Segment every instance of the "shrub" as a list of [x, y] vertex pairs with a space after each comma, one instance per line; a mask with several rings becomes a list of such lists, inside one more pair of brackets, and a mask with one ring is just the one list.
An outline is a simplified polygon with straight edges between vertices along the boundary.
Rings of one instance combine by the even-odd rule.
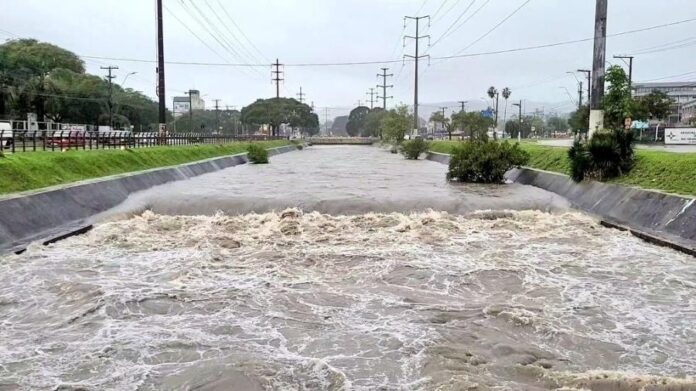
[[304, 146], [301, 144], [297, 144], [296, 147], [298, 150], [303, 150]]
[[268, 153], [266, 149], [256, 144], [250, 144], [247, 148], [247, 156], [250, 162], [256, 164], [266, 164], [269, 162], [268, 157]]
[[629, 172], [634, 165], [633, 140], [633, 133], [622, 130], [611, 131], [603, 130], [595, 133], [589, 141], [584, 143], [577, 140], [568, 152], [572, 179], [578, 182], [588, 178], [602, 181], [620, 176]]
[[501, 143], [494, 141], [474, 140], [461, 143], [461, 145], [454, 147], [451, 154], [447, 176], [447, 180], [458, 180], [463, 182], [486, 183], [502, 183], [506, 172], [514, 167], [526, 164], [529, 159], [528, 153], [522, 150], [516, 142], [513, 146], [506, 141]]
[[417, 160], [420, 156], [422, 154], [427, 152], [429, 147], [427, 142], [420, 138], [416, 138], [411, 140], [405, 141], [400, 145], [400, 151], [407, 159], [412, 160]]

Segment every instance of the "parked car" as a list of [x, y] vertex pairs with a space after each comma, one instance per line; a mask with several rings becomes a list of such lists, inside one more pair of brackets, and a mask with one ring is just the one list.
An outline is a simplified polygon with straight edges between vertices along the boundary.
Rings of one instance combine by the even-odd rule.
[[85, 132], [79, 131], [63, 131], [57, 132], [52, 136], [47, 138], [46, 146], [53, 148], [68, 149], [72, 147], [84, 147], [86, 144], [86, 137]]

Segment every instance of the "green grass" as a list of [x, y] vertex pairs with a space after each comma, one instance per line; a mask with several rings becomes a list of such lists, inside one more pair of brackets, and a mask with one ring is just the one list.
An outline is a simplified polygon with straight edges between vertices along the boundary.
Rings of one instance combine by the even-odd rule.
[[[249, 143], [232, 143], [234, 144], [216, 145], [168, 146], [136, 149], [125, 149], [55, 152], [33, 152], [10, 154], [0, 158], [0, 194], [4, 194], [31, 190], [88, 179], [186, 163], [221, 156], [246, 152]], [[254, 143], [270, 148], [288, 145], [288, 141], [279, 140]]]
[[[691, 196], [696, 196], [696, 153], [675, 153], [637, 149], [635, 166], [629, 174], [609, 181], [613, 183]], [[530, 160], [528, 166], [533, 168], [566, 174], [570, 173], [567, 156], [567, 148], [546, 146], [530, 143], [522, 143], [521, 148], [530, 154]], [[431, 151], [443, 153], [449, 153], [457, 141], [436, 141], [431, 143]]]

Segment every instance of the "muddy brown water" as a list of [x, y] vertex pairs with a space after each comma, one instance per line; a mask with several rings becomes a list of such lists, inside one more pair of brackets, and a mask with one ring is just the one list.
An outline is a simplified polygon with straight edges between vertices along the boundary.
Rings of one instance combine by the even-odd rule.
[[446, 184], [444, 166], [428, 161], [409, 162], [374, 147], [322, 147], [273, 157], [270, 166], [240, 166], [136, 194], [88, 233], [47, 246], [32, 245], [25, 254], [0, 257], [0, 389], [85, 389], [150, 390], [155, 389], [284, 390], [696, 390], [696, 266], [692, 257], [651, 245], [622, 232], [601, 227], [595, 219], [570, 209], [564, 200], [538, 189], [514, 185], [485, 187]]

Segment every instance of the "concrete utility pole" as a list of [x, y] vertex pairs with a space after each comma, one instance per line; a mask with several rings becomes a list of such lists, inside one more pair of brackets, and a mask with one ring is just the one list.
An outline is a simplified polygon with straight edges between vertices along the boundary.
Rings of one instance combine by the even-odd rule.
[[582, 69], [578, 69], [577, 72], [580, 72], [585, 74], [586, 75], [587, 83], [587, 101], [589, 105], [589, 103], [591, 99], [591, 89], [592, 71], [590, 70]]
[[305, 98], [306, 94], [304, 94], [301, 85], [300, 87], [300, 91], [297, 95], [299, 98], [300, 103], [304, 103], [304, 96]]
[[218, 132], [220, 131], [219, 118], [219, 105], [220, 99], [214, 99], [215, 104], [216, 122], [216, 132]]
[[607, 23], [607, 12], [608, 0], [596, 0], [595, 28], [593, 61], [592, 84], [592, 92], [590, 102], [590, 117], [588, 133], [590, 139], [595, 131], [604, 127], [604, 112], [602, 109], [601, 104], [604, 94], [605, 78], [606, 45]]
[[112, 80], [117, 77], [112, 75], [112, 71], [119, 69], [117, 66], [109, 66], [105, 67], [100, 67], [100, 69], [107, 70], [109, 75], [105, 76], [108, 81], [108, 89], [109, 95], [108, 99], [109, 121], [109, 126], [113, 131], [113, 111], [112, 88]]
[[158, 77], [157, 86], [157, 92], [159, 107], [159, 134], [162, 135], [166, 132], [166, 105], [165, 82], [164, 48], [163, 27], [163, 17], [162, 0], [156, 0], [157, 33], [158, 34], [157, 41], [158, 65], [156, 71]]
[[387, 99], [392, 99], [394, 96], [387, 96], [387, 88], [393, 88], [393, 85], [387, 85], [387, 78], [395, 76], [392, 74], [387, 74], [388, 68], [381, 68], [382, 72], [383, 73], [376, 75], [383, 78], [381, 85], [377, 85], [378, 88], [382, 88], [382, 96], [376, 97], [383, 100], [383, 108], [386, 112], [387, 106]]
[[369, 100], [370, 104], [370, 109], [372, 109], [374, 108], [375, 96], [376, 92], [375, 94], [374, 88], [370, 88], [370, 91], [366, 93], [370, 98]]
[[461, 107], [461, 112], [466, 112], [466, 104], [469, 102], [467, 101], [461, 101], [457, 102], [460, 103]]
[[279, 99], [280, 95], [279, 92], [279, 88], [280, 82], [285, 80], [280, 76], [284, 73], [279, 68], [285, 64], [280, 64], [278, 59], [276, 59], [276, 63], [270, 65], [276, 69], [272, 70], [272, 81], [275, 82], [276, 86], [276, 99]]
[[414, 89], [414, 125], [413, 136], [417, 136], [419, 129], [418, 102], [419, 87], [418, 81], [419, 73], [418, 69], [419, 65], [419, 58], [430, 57], [429, 55], [419, 55], [419, 44], [420, 40], [426, 38], [430, 39], [430, 35], [421, 36], [419, 30], [420, 21], [427, 18], [430, 23], [430, 16], [417, 17], [406, 16], [404, 20], [415, 20], [415, 36], [405, 36], [404, 39], [413, 39], [415, 42], [415, 53], [413, 56], [409, 55], [405, 55], [405, 57], [413, 59], [415, 64]]
[[627, 59], [630, 61], [627, 64], [629, 68], [629, 74], [628, 76], [629, 80], [628, 85], [629, 83], [629, 92], [630, 90], [632, 95], [632, 78], [633, 62], [634, 56], [618, 55], [620, 56], [612, 56], [616, 59], [620, 59], [624, 61], [625, 64]]

